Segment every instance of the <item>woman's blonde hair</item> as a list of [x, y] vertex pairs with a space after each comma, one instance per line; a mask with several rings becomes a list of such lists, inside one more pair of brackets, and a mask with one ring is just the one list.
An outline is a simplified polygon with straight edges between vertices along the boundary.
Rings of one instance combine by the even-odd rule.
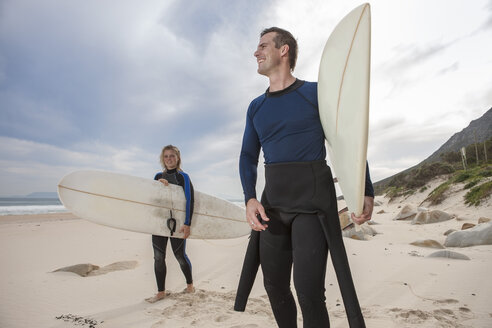
[[183, 171], [181, 169], [181, 158], [179, 149], [175, 146], [171, 145], [168, 145], [164, 147], [163, 148], [160, 155], [160, 162], [165, 172], [167, 170], [164, 159], [164, 153], [166, 150], [170, 150], [174, 151], [177, 157], [177, 165], [176, 169], [179, 171]]

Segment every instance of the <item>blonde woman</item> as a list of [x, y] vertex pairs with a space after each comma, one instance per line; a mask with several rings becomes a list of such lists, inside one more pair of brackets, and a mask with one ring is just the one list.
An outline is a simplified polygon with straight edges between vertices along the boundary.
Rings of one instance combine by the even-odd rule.
[[166, 297], [165, 284], [165, 280], [167, 271], [165, 261], [167, 242], [170, 239], [173, 252], [178, 262], [185, 277], [187, 285], [185, 292], [194, 293], [192, 274], [192, 265], [186, 253], [186, 239], [190, 234], [190, 228], [193, 211], [194, 201], [194, 190], [189, 176], [181, 170], [181, 161], [180, 152], [178, 148], [172, 145], [167, 145], [161, 150], [160, 161], [164, 170], [155, 175], [154, 179], [166, 185], [172, 184], [179, 185], [183, 187], [186, 199], [186, 216], [184, 224], [178, 230], [184, 234], [185, 239], [153, 235], [152, 239], [154, 254], [154, 268], [158, 291], [154, 296], [146, 299], [147, 302], [153, 303]]

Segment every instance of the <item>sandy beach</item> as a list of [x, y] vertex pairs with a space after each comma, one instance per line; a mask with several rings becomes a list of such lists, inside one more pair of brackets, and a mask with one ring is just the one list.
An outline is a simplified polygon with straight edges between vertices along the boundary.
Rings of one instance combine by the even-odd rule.
[[[168, 273], [166, 288], [172, 295], [152, 305], [143, 300], [154, 294], [156, 290], [153, 269], [153, 256], [150, 236], [101, 226], [75, 217], [69, 213], [7, 216], [0, 217], [0, 327], [222, 327], [247, 328], [276, 326], [262, 283], [261, 272], [257, 279], [245, 313], [239, 313], [232, 310], [237, 285], [248, 237], [228, 240], [189, 240], [187, 252], [192, 262], [196, 294], [186, 294], [181, 291], [185, 288], [184, 279], [176, 261], [168, 248]], [[381, 203], [375, 207], [372, 228], [378, 233], [367, 240], [344, 239], [367, 327], [492, 327], [492, 282], [489, 277], [492, 270], [492, 245], [446, 248], [467, 256], [470, 260], [427, 257], [440, 249], [410, 245], [414, 241], [430, 239], [444, 245], [446, 231], [450, 229], [460, 230], [464, 223], [477, 224], [480, 217], [492, 218], [492, 203], [490, 199], [477, 208], [463, 205], [463, 193], [457, 189], [441, 205], [433, 206], [423, 203], [425, 192], [391, 201], [383, 196], [375, 199]], [[438, 223], [414, 225], [409, 221], [393, 220], [406, 204], [442, 210], [452, 215], [453, 219]], [[343, 305], [334, 273], [330, 263], [326, 280], [327, 305], [332, 327], [347, 327]], [[52, 272], [60, 268], [81, 264], [80, 268], [92, 268], [88, 264], [101, 267], [84, 277], [71, 272]], [[298, 311], [299, 327], [303, 325]]]

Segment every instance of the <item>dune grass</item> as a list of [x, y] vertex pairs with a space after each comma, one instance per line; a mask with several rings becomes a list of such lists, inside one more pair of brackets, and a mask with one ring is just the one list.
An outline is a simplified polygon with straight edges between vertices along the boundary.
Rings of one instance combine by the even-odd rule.
[[481, 202], [484, 199], [488, 197], [492, 194], [492, 181], [489, 181], [472, 188], [464, 197], [465, 197], [465, 204], [478, 206]]
[[465, 198], [465, 204], [478, 206], [483, 199], [491, 195], [491, 188], [492, 181], [488, 178], [492, 177], [492, 166], [489, 164], [484, 164], [472, 167], [467, 170], [454, 170], [450, 165], [441, 163], [433, 163], [429, 165], [424, 165], [417, 169], [395, 179], [394, 183], [400, 183], [400, 185], [393, 185], [385, 190], [385, 194], [392, 200], [397, 197], [410, 195], [418, 191], [423, 192], [429, 188], [426, 185], [429, 181], [438, 176], [447, 176], [447, 180], [432, 190], [424, 202], [429, 201], [431, 205], [437, 205], [447, 198], [447, 193], [450, 189], [452, 185], [460, 183], [464, 184], [463, 189], [470, 189]]

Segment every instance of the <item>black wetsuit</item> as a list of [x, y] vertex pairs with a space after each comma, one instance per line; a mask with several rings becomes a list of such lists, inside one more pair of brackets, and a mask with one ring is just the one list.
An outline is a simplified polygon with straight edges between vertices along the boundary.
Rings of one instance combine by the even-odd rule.
[[[256, 171], [260, 149], [263, 148], [265, 159], [265, 187], [261, 201], [270, 220], [266, 231], [260, 232], [252, 231], [238, 288], [234, 309], [243, 312], [260, 263], [263, 272], [264, 284], [279, 328], [297, 328], [296, 305], [290, 289], [291, 270], [293, 266], [295, 288], [303, 316], [303, 326], [317, 328], [329, 327], [329, 320], [325, 302], [325, 278], [328, 250], [329, 249], [342, 294], [350, 327], [365, 327], [352, 279], [339, 224], [336, 197], [331, 170], [326, 164], [325, 157], [324, 135], [319, 118], [317, 99], [317, 83], [296, 80], [294, 84], [279, 92], [267, 92], [254, 100], [249, 106], [240, 159], [240, 174], [246, 201], [255, 197]], [[373, 189], [367, 165], [366, 174], [366, 196], [373, 196]]]
[[[193, 212], [194, 198], [194, 193], [193, 186], [188, 176], [184, 172], [175, 169], [164, 172], [160, 172], [155, 175], [154, 180], [165, 179], [171, 184], [179, 185], [183, 187], [187, 201], [187, 209], [185, 225], [190, 225]], [[169, 237], [152, 235], [152, 241], [154, 253], [154, 267], [157, 285], [159, 292], [165, 290], [165, 280], [167, 271], [165, 261], [166, 253], [166, 249]], [[170, 238], [172, 249], [177, 260], [186, 279], [186, 283], [190, 285], [193, 281], [192, 276], [192, 265], [186, 253], [186, 239]], [[178, 230], [180, 227], [176, 227]]]

